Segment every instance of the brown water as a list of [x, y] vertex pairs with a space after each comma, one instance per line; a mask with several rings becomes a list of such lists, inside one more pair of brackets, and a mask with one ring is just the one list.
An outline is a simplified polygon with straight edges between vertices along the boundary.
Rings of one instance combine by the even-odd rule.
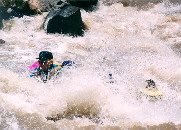
[[[0, 45], [0, 129], [69, 129], [111, 129], [115, 130], [120, 129], [143, 130], [147, 129], [152, 130], [161, 129], [159, 130], [181, 129], [181, 56], [180, 52], [181, 44], [181, 5], [167, 2], [156, 4], [145, 5], [142, 11], [140, 7], [124, 7], [120, 2], [106, 1], [101, 1], [96, 11], [88, 13], [82, 10], [82, 18], [89, 30], [85, 32], [85, 36], [74, 38], [57, 34], [46, 34], [42, 27], [43, 20], [47, 13], [37, 16], [19, 18], [15, 18], [10, 21], [4, 21], [4, 29], [0, 31], [0, 39], [6, 40], [5, 44]], [[31, 65], [35, 60], [41, 50], [48, 50], [53, 52], [56, 61], [61, 62], [65, 60], [73, 60], [77, 65], [70, 69], [64, 69], [60, 78], [47, 82], [46, 84], [29, 77], [29, 72], [26, 66]], [[141, 100], [137, 100], [137, 94], [146, 86], [147, 79], [154, 79], [158, 88], [163, 94], [163, 99], [155, 102], [150, 102], [144, 96]], [[61, 120], [54, 121], [45, 119], [48, 117], [53, 117]], [[111, 73], [113, 76], [113, 83], [109, 83], [111, 79], [107, 76]], [[110, 2], [113, 4], [106, 4], [106, 2]]]

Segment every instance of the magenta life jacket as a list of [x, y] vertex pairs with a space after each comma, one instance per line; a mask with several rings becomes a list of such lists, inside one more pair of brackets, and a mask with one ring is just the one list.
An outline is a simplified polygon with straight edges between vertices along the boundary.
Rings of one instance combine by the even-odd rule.
[[40, 66], [37, 60], [35, 63], [34, 61], [34, 64], [30, 66], [26, 66], [31, 70], [35, 70], [34, 69]]

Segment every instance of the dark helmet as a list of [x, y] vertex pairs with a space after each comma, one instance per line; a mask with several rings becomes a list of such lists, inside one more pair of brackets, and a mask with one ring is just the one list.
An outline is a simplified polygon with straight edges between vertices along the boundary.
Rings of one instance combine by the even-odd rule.
[[39, 59], [41, 61], [49, 60], [53, 59], [53, 54], [51, 52], [47, 51], [42, 51], [39, 53], [39, 57], [35, 59]]
[[150, 79], [151, 80], [148, 80], [144, 81], [148, 83], [148, 86], [152, 86], [151, 85], [155, 86], [155, 82], [154, 81]]

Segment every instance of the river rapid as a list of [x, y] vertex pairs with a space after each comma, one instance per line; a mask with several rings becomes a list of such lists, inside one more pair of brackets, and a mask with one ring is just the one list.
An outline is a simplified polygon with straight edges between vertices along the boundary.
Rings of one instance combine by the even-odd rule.
[[[9, 21], [4, 21], [4, 27], [0, 32], [0, 38], [7, 42], [0, 45], [0, 130], [52, 129], [130, 129], [134, 130], [147, 129], [181, 129], [181, 30], [181, 4], [177, 4], [167, 1], [157, 4], [150, 4], [140, 7], [124, 7], [118, 0], [111, 4], [105, 1], [100, 1], [96, 10], [92, 12], [88, 12], [81, 10], [82, 19], [88, 28], [83, 37], [77, 37], [73, 38], [69, 36], [58, 34], [47, 34], [43, 29], [42, 24], [47, 14], [46, 12], [41, 15], [19, 18], [15, 18]], [[38, 56], [39, 52], [45, 50], [51, 51], [54, 55], [54, 60], [61, 63], [65, 60], [72, 60], [77, 64], [70, 69], [66, 68], [62, 70], [61, 76], [55, 80], [51, 80], [46, 83], [41, 82], [36, 79], [29, 77], [29, 71], [27, 66], [33, 64]], [[163, 94], [163, 99], [155, 102], [151, 102], [146, 99], [138, 99], [137, 94], [140, 90], [145, 88], [146, 84], [145, 80], [153, 79], [159, 89]], [[45, 118], [49, 117], [58, 117], [61, 119], [54, 122]], [[112, 74], [112, 80], [109, 79], [109, 74]]]

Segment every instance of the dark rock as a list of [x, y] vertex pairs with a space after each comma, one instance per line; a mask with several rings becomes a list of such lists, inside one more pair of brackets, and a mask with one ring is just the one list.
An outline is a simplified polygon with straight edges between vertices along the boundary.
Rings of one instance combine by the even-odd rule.
[[54, 6], [55, 4], [56, 6], [57, 2], [61, 1], [59, 0], [28, 0], [31, 6], [32, 4], [33, 8], [38, 10], [42, 12], [49, 12]]
[[6, 42], [2, 39], [0, 39], [0, 44], [4, 44]]
[[26, 15], [28, 16], [33, 15], [41, 13], [39, 12], [35, 9], [31, 9], [30, 7], [30, 3], [26, 1], [25, 2], [21, 1], [18, 2], [17, 0], [17, 2], [13, 4], [13, 5], [9, 3], [9, 4], [7, 3], [0, 7], [1, 12], [5, 12], [10, 14], [9, 15], [16, 17], [21, 17], [22, 15]]
[[27, 15], [27, 16], [39, 14], [41, 13], [35, 9], [31, 9], [30, 6], [31, 5], [27, 2], [24, 2], [22, 8], [18, 10], [16, 9], [19, 14]]
[[98, 1], [99, 0], [67, 0], [67, 2], [71, 4], [73, 6], [75, 6], [83, 9], [87, 11], [93, 11], [95, 6], [97, 5]]
[[24, 16], [25, 15], [29, 16], [32, 15], [38, 14], [41, 13], [35, 10], [36, 9], [31, 9], [28, 2], [23, 2], [25, 3], [21, 3], [21, 6], [17, 4], [18, 5], [13, 5], [5, 3], [7, 4], [3, 6], [0, 6], [0, 30], [3, 26], [3, 21], [2, 23], [3, 19], [5, 20], [8, 20], [14, 17], [19, 17], [19, 18]]
[[1, 16], [0, 17], [0, 30], [3, 26], [3, 20]]
[[84, 32], [85, 28], [84, 24], [81, 17], [80, 9], [77, 7], [68, 5], [64, 5], [60, 10], [51, 10], [47, 16], [44, 23], [44, 28], [47, 32], [48, 33], [54, 33], [67, 34], [71, 36], [82, 36]]
[[129, 6], [129, 2], [124, 1], [120, 2], [122, 3], [124, 7], [128, 7]]
[[[98, 0], [28, 0], [29, 4], [35, 7], [32, 7], [42, 11], [43, 12], [47, 12], [49, 11], [57, 5], [60, 5], [60, 3], [67, 1], [65, 2], [70, 4], [70, 5], [85, 9], [86, 11], [90, 11], [94, 9], [93, 7], [97, 5]], [[17, 1], [19, 0], [14, 0]]]
[[3, 28], [3, 20], [8, 20], [14, 17], [21, 17], [24, 16], [16, 11], [18, 10], [14, 7], [7, 6], [5, 7], [1, 6], [0, 9], [0, 29]]

